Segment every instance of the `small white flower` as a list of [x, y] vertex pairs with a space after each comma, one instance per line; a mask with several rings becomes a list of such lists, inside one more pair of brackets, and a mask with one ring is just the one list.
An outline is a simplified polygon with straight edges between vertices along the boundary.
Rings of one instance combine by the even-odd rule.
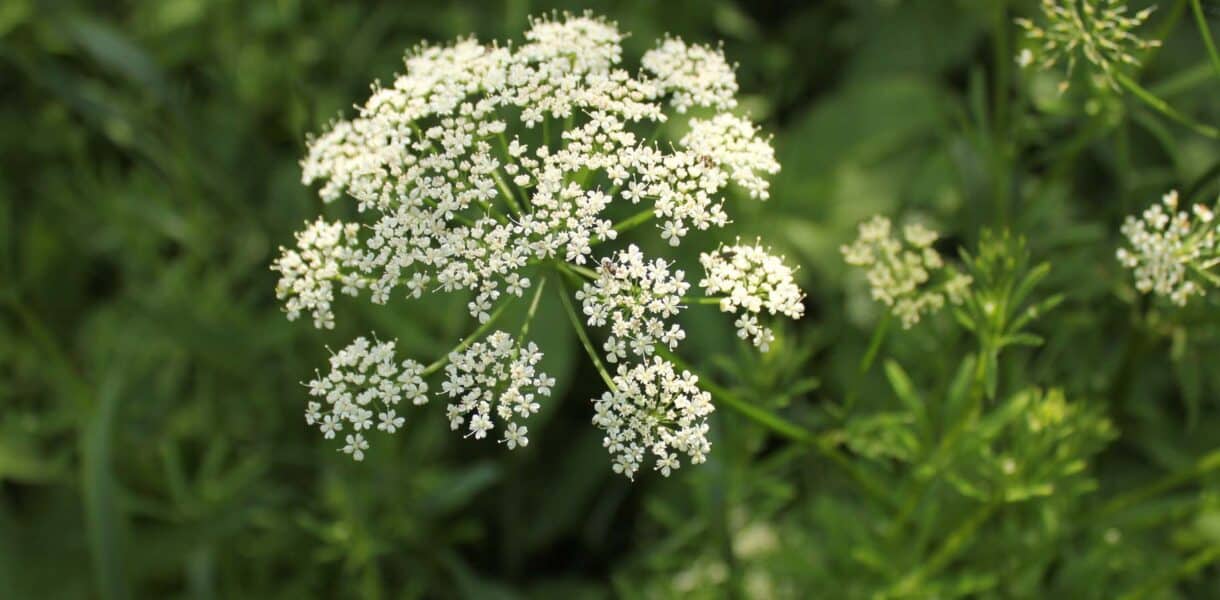
[[380, 421], [378, 425], [378, 429], [387, 433], [393, 433], [403, 426], [405, 421], [404, 417], [398, 416], [396, 412], [392, 410], [388, 410], [380, 413], [379, 417]]
[[352, 434], [346, 436], [346, 444], [341, 450], [342, 452], [351, 455], [355, 461], [362, 461], [364, 457], [364, 450], [368, 449], [369, 445], [362, 435], [358, 433]]
[[341, 431], [343, 427], [341, 421], [333, 415], [325, 415], [321, 421], [320, 428], [326, 439], [333, 439], [335, 436], [337, 431]]
[[1034, 56], [1032, 51], [1028, 48], [1024, 48], [1019, 52], [1017, 57], [1015, 60], [1018, 66], [1025, 68], [1031, 65], [1034, 61]]
[[306, 423], [309, 425], [313, 425], [317, 423], [321, 420], [321, 416], [320, 411], [321, 407], [320, 403], [311, 401], [307, 405], [306, 414], [305, 412]]
[[503, 441], [510, 451], [519, 447], [525, 447], [529, 444], [528, 433], [528, 428], [524, 426], [520, 426], [515, 422], [509, 424], [505, 431]]

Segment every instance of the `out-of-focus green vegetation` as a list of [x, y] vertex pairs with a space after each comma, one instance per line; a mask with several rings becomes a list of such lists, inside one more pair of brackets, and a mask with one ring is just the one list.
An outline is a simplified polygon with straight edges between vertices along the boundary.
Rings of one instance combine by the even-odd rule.
[[[1195, 202], [1216, 198], [1220, 145], [1177, 125], [1126, 95], [1080, 83], [1059, 95], [1052, 73], [1018, 69], [1013, 59], [1022, 42], [1012, 18], [1035, 13], [1036, 3], [994, 0], [854, 0], [778, 3], [716, 1], [552, 3], [325, 3], [306, 0], [4, 1], [0, 13], [0, 598], [146, 597], [829, 597], [1220, 597], [1220, 306], [1214, 296], [1181, 310], [1140, 297], [1114, 257], [1120, 221], [1176, 187]], [[553, 306], [539, 311], [548, 371], [559, 380], [554, 400], [531, 424], [531, 446], [514, 454], [449, 433], [438, 405], [416, 412], [406, 430], [354, 465], [303, 425], [304, 380], [325, 363], [326, 352], [373, 328], [398, 337], [400, 353], [434, 357], [470, 327], [461, 297], [377, 306], [349, 301], [336, 332], [287, 322], [275, 302], [270, 260], [321, 207], [297, 167], [306, 134], [364, 98], [369, 80], [399, 71], [403, 51], [424, 40], [516, 38], [534, 12], [594, 9], [620, 23], [631, 62], [665, 32], [723, 46], [738, 68], [746, 108], [774, 134], [782, 167], [769, 202], [732, 205], [743, 236], [761, 235], [797, 263], [809, 310], [763, 357], [739, 344], [728, 324], [690, 313], [686, 356], [731, 396], [795, 423], [818, 437], [788, 440], [722, 407], [715, 415], [711, 460], [666, 479], [648, 473], [631, 483], [611, 473], [588, 403], [602, 388]], [[909, 330], [873, 337], [881, 314], [838, 251], [873, 214], [918, 218], [949, 234], [937, 247], [970, 250], [977, 281], [1008, 281], [1045, 262], [1051, 268], [1022, 307], [1062, 295], [1062, 305], [1025, 326], [1021, 346], [980, 345], [947, 311]], [[1165, 42], [1133, 77], [1194, 119], [1220, 124], [1219, 87], [1188, 2], [1166, 0], [1142, 33]], [[1220, 31], [1217, 4], [1201, 4], [1201, 21]], [[979, 371], [995, 376], [980, 388], [969, 381]], [[1007, 264], [1024, 251], [1028, 265]]]

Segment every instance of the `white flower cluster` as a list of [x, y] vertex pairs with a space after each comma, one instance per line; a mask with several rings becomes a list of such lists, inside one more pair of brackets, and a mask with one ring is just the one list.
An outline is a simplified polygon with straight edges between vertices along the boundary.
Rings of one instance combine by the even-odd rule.
[[1117, 250], [1117, 259], [1126, 267], [1134, 270], [1136, 288], [1143, 293], [1151, 292], [1169, 298], [1178, 305], [1185, 305], [1192, 296], [1204, 294], [1204, 288], [1196, 279], [1215, 279], [1210, 271], [1220, 264], [1220, 250], [1217, 246], [1217, 236], [1220, 232], [1213, 210], [1201, 204], [1195, 205], [1191, 211], [1179, 210], [1179, 195], [1175, 190], [1163, 195], [1162, 202], [1146, 209], [1139, 218], [1128, 216], [1121, 230], [1131, 247]]
[[614, 457], [613, 470], [632, 479], [649, 451], [655, 459], [654, 468], [665, 476], [680, 467], [680, 455], [685, 454], [693, 465], [704, 462], [709, 449], [707, 418], [714, 410], [709, 393], [697, 387], [698, 378], [687, 371], [676, 373], [671, 363], [657, 356], [634, 366], [620, 365], [613, 379], [614, 388], [595, 401], [594, 424], [605, 431], [604, 444]]
[[[499, 439], [511, 449], [529, 444], [524, 419], [537, 411], [555, 382], [539, 370], [540, 349], [521, 340], [538, 305], [538, 291], [549, 276], [583, 274], [592, 280], [576, 292], [589, 325], [610, 327], [603, 354], [619, 366], [617, 377], [605, 375], [610, 392], [598, 402], [595, 423], [606, 429], [619, 471], [633, 476], [646, 450], [657, 456], [657, 469], [667, 476], [683, 453], [700, 463], [708, 450], [706, 416], [712, 409], [708, 394], [699, 390], [694, 376], [655, 356], [659, 347], [674, 351], [686, 333], [672, 320], [684, 307], [689, 283], [663, 259], [646, 259], [638, 247], [595, 255], [597, 245], [615, 240], [621, 231], [654, 219], [661, 238], [676, 247], [690, 232], [729, 224], [724, 198], [730, 186], [759, 201], [769, 198], [768, 176], [779, 171], [770, 140], [748, 118], [728, 112], [737, 107], [734, 69], [719, 49], [665, 37], [633, 71], [622, 65], [622, 34], [613, 23], [586, 14], [533, 19], [520, 44], [486, 44], [469, 37], [441, 46], [421, 46], [408, 53], [405, 72], [387, 85], [376, 84], [354, 118], [337, 120], [310, 141], [301, 165], [304, 184], [318, 182], [324, 203], [350, 197], [361, 215], [361, 225], [319, 221], [297, 235], [296, 249], [282, 249], [272, 268], [282, 275], [277, 293], [291, 319], [310, 311], [317, 327], [334, 327], [334, 291], [355, 295], [366, 289], [372, 302], [384, 305], [396, 294], [417, 298], [426, 293], [466, 292], [467, 311], [481, 323], [473, 337], [427, 369], [409, 361], [397, 370], [409, 378], [411, 398], [422, 398], [422, 379], [443, 368], [450, 426], [482, 439], [500, 426]], [[733, 271], [718, 265], [729, 308], [740, 315], [738, 325], [764, 349], [772, 334], [756, 320], [763, 310], [800, 317], [800, 294], [780, 260], [759, 254]], [[368, 445], [360, 433], [370, 420], [363, 407], [375, 397], [388, 406], [394, 390], [379, 383], [372, 397], [345, 377], [364, 377], [367, 342], [357, 340], [332, 367], [335, 374], [314, 388], [342, 403], [326, 416], [311, 408], [309, 422], [322, 423], [329, 438], [349, 422], [356, 432], [345, 450], [359, 458]], [[479, 339], [531, 287], [536, 295], [517, 339], [501, 330]], [[654, 141], [665, 130], [686, 131], [675, 143]], [[392, 346], [376, 345], [377, 361], [391, 361]], [[671, 118], [690, 114], [680, 123], [662, 128]], [[616, 224], [610, 215], [635, 214]], [[390, 414], [394, 429], [402, 419]]]
[[720, 310], [740, 315], [735, 323], [739, 337], [749, 340], [765, 353], [774, 338], [772, 330], [760, 324], [758, 316], [764, 311], [772, 315], [781, 314], [797, 320], [804, 314], [803, 294], [793, 280], [793, 272], [781, 259], [759, 244], [747, 245], [739, 242], [735, 245], [723, 247], [714, 252], [700, 254], [700, 261], [706, 274], [699, 284], [710, 296], [720, 296]]
[[[579, 264], [587, 264], [592, 246], [617, 234], [603, 213], [615, 200], [652, 203], [666, 239], [676, 245], [691, 227], [703, 229], [728, 223], [720, 196], [731, 180], [756, 198], [767, 198], [767, 183], [761, 176], [779, 171], [770, 144], [748, 120], [726, 113], [690, 122], [690, 133], [674, 147], [664, 148], [631, 131], [638, 122], [666, 122], [665, 101], [680, 112], [696, 105], [722, 111], [734, 107], [735, 77], [720, 50], [667, 39], [646, 56], [644, 70], [634, 75], [620, 67], [622, 33], [611, 23], [585, 15], [535, 20], [520, 46], [502, 47], [465, 39], [443, 47], [421, 47], [406, 58], [407, 71], [387, 87], [376, 86], [356, 119], [338, 121], [324, 134], [311, 140], [302, 166], [304, 182], [324, 181], [320, 194], [327, 201], [350, 195], [362, 210], [378, 214], [358, 259], [340, 265], [340, 272], [366, 279], [374, 302], [385, 303], [395, 288], [404, 284], [413, 297], [429, 289], [475, 291], [469, 311], [484, 320], [502, 292], [518, 295], [530, 284], [519, 272], [531, 263], [558, 258]], [[557, 140], [537, 131], [539, 124], [564, 124]], [[286, 288], [285, 299], [295, 300], [293, 288]]]
[[613, 259], [604, 259], [597, 270], [598, 278], [584, 286], [576, 295], [591, 326], [602, 327], [609, 321], [612, 326], [604, 346], [608, 361], [613, 362], [628, 358], [628, 353], [636, 357], [648, 357], [654, 352], [654, 348], [659, 342], [673, 351], [685, 336], [684, 330], [677, 324], [668, 324], [666, 320], [676, 316], [683, 307], [682, 300], [690, 286], [684, 279], [684, 273], [680, 270], [671, 273], [666, 262], [662, 259], [647, 261], [636, 245], [631, 245], [628, 249], [617, 253]]
[[[905, 243], [891, 235], [891, 220], [882, 216], [875, 217], [859, 225], [859, 236], [854, 243], [840, 247], [848, 265], [867, 267], [866, 277], [870, 285], [872, 297], [890, 307], [893, 314], [899, 317], [904, 328], [911, 328], [925, 315], [938, 311], [945, 305], [946, 299], [953, 304], [961, 304], [972, 282], [971, 278], [946, 263], [932, 245], [940, 236], [935, 232], [917, 224], [905, 226], [904, 233]], [[939, 275], [938, 280], [933, 282], [934, 275]]]
[[295, 235], [298, 249], [290, 250], [281, 248], [282, 254], [273, 264], [273, 268], [282, 274], [276, 288], [277, 297], [285, 301], [285, 310], [289, 320], [296, 320], [303, 311], [310, 311], [316, 328], [334, 328], [333, 300], [335, 283], [339, 284], [341, 293], [355, 296], [368, 282], [355, 273], [361, 254], [357, 239], [359, 226], [354, 224], [328, 223], [320, 218]]
[[396, 407], [404, 398], [416, 405], [426, 404], [428, 386], [422, 379], [423, 366], [413, 360], [395, 363], [395, 342], [370, 341], [363, 337], [358, 337], [349, 345], [330, 357], [330, 372], [307, 383], [310, 396], [319, 399], [308, 402], [305, 418], [308, 425], [317, 425], [327, 439], [332, 439], [348, 424], [354, 433], [346, 435], [346, 445], [341, 449], [358, 461], [362, 460], [368, 444], [361, 432], [373, 428], [376, 417], [376, 429], [392, 434], [403, 426], [404, 420], [396, 411]]
[[472, 343], [464, 350], [451, 353], [445, 371], [446, 379], [442, 384], [442, 393], [452, 399], [447, 409], [451, 429], [456, 430], [468, 421], [468, 435], [482, 440], [494, 427], [493, 414], [506, 423], [503, 441], [511, 449], [528, 444], [527, 429], [515, 420], [527, 418], [539, 410], [540, 404], [535, 400], [540, 396], [549, 396], [555, 381], [536, 368], [543, 355], [533, 342], [521, 347], [508, 333], [497, 331], [488, 336], [485, 341]]
[[1099, 76], [1109, 85], [1117, 89], [1116, 76], [1123, 67], [1140, 65], [1136, 53], [1161, 45], [1158, 40], [1145, 40], [1132, 33], [1146, 21], [1154, 9], [1147, 8], [1128, 16], [1125, 0], [1042, 0], [1041, 7], [1046, 24], [1040, 26], [1028, 19], [1020, 18], [1015, 21], [1025, 30], [1027, 38], [1036, 45], [1032, 48], [1025, 48], [1018, 56], [1017, 62], [1023, 67], [1037, 62], [1041, 68], [1049, 69], [1061, 62], [1066, 62], [1067, 78], [1059, 84], [1061, 91], [1066, 89], [1079, 56], [1082, 56], [1099, 70]]
[[683, 114], [692, 106], [702, 106], [725, 110], [735, 107], [738, 88], [733, 67], [727, 63], [722, 52], [705, 47], [688, 45], [678, 38], [669, 37], [662, 41], [658, 47], [645, 53], [641, 61], [642, 68], [655, 78], [655, 84], [664, 92], [672, 94], [670, 102], [676, 111]]

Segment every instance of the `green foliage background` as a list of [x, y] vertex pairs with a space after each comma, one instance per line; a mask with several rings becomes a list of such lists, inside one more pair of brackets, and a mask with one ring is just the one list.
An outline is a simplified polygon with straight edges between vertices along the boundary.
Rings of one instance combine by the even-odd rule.
[[[1060, 97], [1051, 73], [1019, 72], [1012, 59], [1020, 43], [1012, 17], [1033, 14], [1036, 3], [993, 0], [847, 0], [811, 3], [593, 1], [586, 6], [517, 0], [443, 3], [186, 0], [93, 2], [4, 0], [0, 10], [0, 597], [464, 597], [468, 598], [725, 597], [1220, 597], [1220, 383], [1217, 300], [1178, 311], [1139, 297], [1114, 257], [1121, 220], [1175, 187], [1197, 201], [1215, 198], [1220, 144], [1178, 127], [1129, 98], [1080, 82]], [[595, 11], [620, 22], [631, 62], [666, 31], [700, 43], [720, 40], [739, 73], [746, 108], [774, 134], [782, 166], [770, 202], [732, 204], [743, 237], [759, 235], [797, 263], [809, 310], [764, 357], [740, 346], [728, 324], [710, 312], [688, 311], [685, 356], [727, 395], [802, 428], [786, 438], [720, 405], [710, 461], [666, 480], [648, 473], [633, 484], [611, 473], [587, 402], [602, 389], [550, 295], [534, 327], [558, 386], [554, 400], [532, 424], [529, 449], [512, 453], [450, 433], [437, 406], [413, 413], [405, 432], [355, 464], [302, 425], [303, 381], [325, 362], [326, 351], [372, 329], [398, 337], [401, 353], [434, 358], [470, 328], [461, 297], [380, 306], [345, 302], [339, 329], [325, 333], [284, 319], [273, 296], [272, 255], [321, 205], [298, 179], [304, 136], [366, 96], [368, 81], [393, 77], [406, 47], [472, 33], [483, 39], [517, 37], [531, 15], [554, 8]], [[862, 219], [875, 214], [922, 219], [948, 234], [943, 250], [976, 249], [985, 227], [1025, 236], [1032, 263], [1051, 265], [1030, 303], [1063, 294], [1063, 304], [1028, 327], [1044, 344], [1006, 348], [996, 359], [994, 399], [969, 383], [987, 354], [947, 311], [909, 331], [889, 330], [867, 372], [859, 369], [880, 315], [837, 251]], [[1135, 78], [1201, 122], [1220, 123], [1220, 81], [1210, 67], [1187, 1], [1163, 1], [1143, 34], [1166, 41]], [[1215, 3], [1205, 7], [1213, 31], [1220, 29]]]

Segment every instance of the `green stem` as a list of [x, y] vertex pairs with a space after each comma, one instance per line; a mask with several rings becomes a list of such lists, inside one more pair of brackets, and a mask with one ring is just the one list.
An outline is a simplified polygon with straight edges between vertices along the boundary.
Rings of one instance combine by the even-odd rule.
[[1013, 61], [1008, 41], [1008, 34], [1011, 21], [1007, 15], [1006, 2], [1000, 0], [995, 3], [996, 7], [994, 29], [994, 59], [996, 63], [996, 70], [993, 83], [993, 94], [996, 105], [994, 113], [995, 132], [997, 136], [1007, 136], [1009, 93], [1009, 70]]
[[1102, 506], [1099, 510], [1093, 513], [1096, 519], [1103, 519], [1133, 505], [1193, 480], [1203, 475], [1220, 468], [1220, 450], [1216, 450], [1204, 456], [1188, 468], [1171, 474], [1143, 487], [1121, 494]]
[[791, 441], [804, 445], [811, 446], [837, 466], [878, 500], [892, 508], [896, 507], [895, 502], [888, 491], [858, 467], [831, 442], [777, 415], [744, 400], [729, 390], [717, 384], [691, 367], [680, 358], [663, 348], [658, 348], [657, 353], [681, 369], [691, 372], [699, 378], [699, 385], [708, 391], [722, 404], [759, 425]]
[[655, 214], [655, 208], [650, 207], [620, 222], [614, 226], [614, 230], [620, 233], [631, 229], [644, 223], [651, 219]]
[[865, 355], [860, 364], [860, 374], [866, 373], [875, 359], [881, 347], [893, 318], [891, 312], [887, 310], [878, 324], [871, 339]]
[[597, 272], [589, 268], [579, 265], [563, 262], [556, 262], [559, 269], [567, 272], [571, 275], [578, 276], [575, 278], [584, 277], [591, 280], [596, 280], [600, 277]]
[[1211, 63], [1206, 61], [1197, 64], [1159, 82], [1155, 85], [1148, 88], [1151, 92], [1164, 99], [1170, 98], [1187, 92], [1200, 85], [1211, 80], [1213, 69]]
[[1011, 21], [1007, 14], [1006, 1], [995, 1], [994, 44], [995, 69], [992, 94], [994, 103], [991, 152], [992, 156], [992, 169], [993, 197], [997, 207], [997, 213], [1000, 224], [1009, 222], [1012, 161], [1009, 141], [1011, 131], [1009, 101], [1010, 69], [1013, 62], [1008, 33]]
[[529, 307], [526, 317], [518, 336], [517, 340], [518, 346], [523, 341], [535, 316], [540, 300], [543, 291], [547, 283], [547, 279], [544, 275], [537, 286]]
[[584, 324], [577, 313], [570, 299], [567, 287], [561, 281], [559, 285], [560, 298], [571, 323], [582, 345], [592, 361], [597, 371], [612, 393], [617, 393], [617, 389], [611, 377], [594, 348], [591, 342]]
[[682, 303], [690, 305], [720, 305], [724, 298], [718, 297], [699, 297], [685, 296], [680, 299]]
[[480, 325], [477, 329], [465, 338], [451, 350], [426, 367], [421, 373], [421, 377], [426, 377], [438, 371], [448, 363], [450, 355], [464, 350], [488, 332], [509, 306], [513, 304], [517, 298], [511, 295], [506, 299], [489, 315], [488, 320]]
[[1184, 563], [1174, 569], [1156, 576], [1135, 590], [1121, 597], [1123, 600], [1147, 597], [1150, 593], [1196, 573], [1212, 563], [1220, 559], [1220, 545], [1212, 545], [1195, 554]]
[[498, 170], [491, 172], [494, 178], [500, 191], [505, 198], [507, 204], [511, 212], [520, 217], [524, 213], [516, 200], [515, 194], [501, 176]]
[[1167, 103], [1141, 86], [1125, 74], [1119, 73], [1116, 78], [1120, 85], [1129, 91], [1148, 106], [1174, 121], [1179, 123], [1204, 136], [1220, 140], [1220, 131], [1214, 127], [1200, 123], [1175, 109]]
[[1191, 0], [1193, 11], [1200, 33], [1208, 52], [1209, 57], [1218, 77], [1220, 77], [1220, 55], [1210, 32], [1209, 26], [1206, 20], [1200, 0]]
[[968, 542], [973, 539], [977, 531], [991, 516], [999, 506], [996, 501], [985, 504], [947, 536], [941, 546], [929, 560], [893, 586], [888, 597], [908, 597], [919, 589], [923, 582], [930, 576], [936, 574], [968, 546]]

